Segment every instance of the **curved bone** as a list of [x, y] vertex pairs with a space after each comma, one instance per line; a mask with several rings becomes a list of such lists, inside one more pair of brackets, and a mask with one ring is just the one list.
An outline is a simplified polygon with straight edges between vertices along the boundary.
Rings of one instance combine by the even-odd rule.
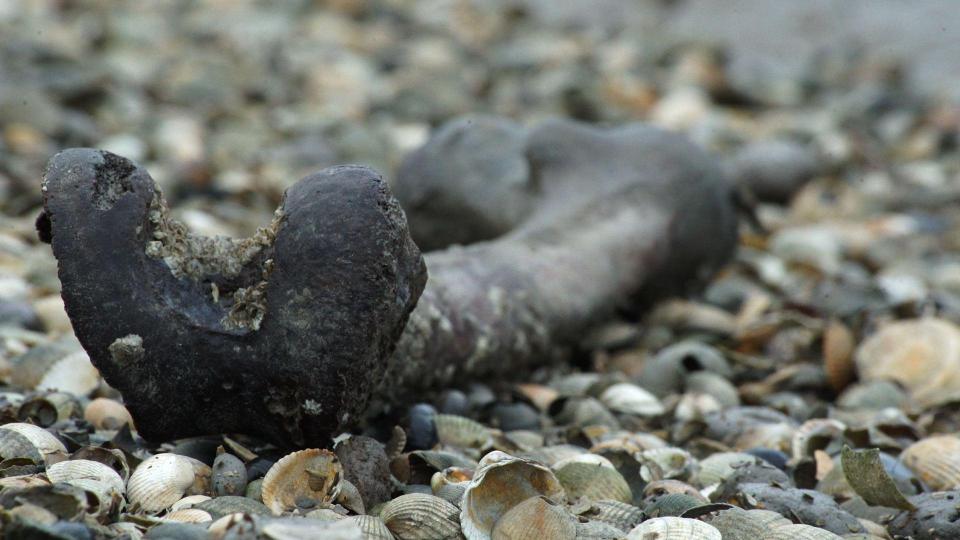
[[359, 417], [372, 395], [387, 400], [409, 398], [410, 391], [463, 377], [515, 374], [537, 364], [564, 358], [582, 331], [619, 309], [641, 306], [658, 297], [682, 292], [715, 271], [729, 257], [735, 243], [736, 223], [730, 191], [712, 160], [681, 137], [641, 125], [605, 130], [563, 121], [548, 122], [529, 132], [510, 122], [469, 120], [448, 125], [402, 166], [396, 189], [409, 206], [414, 232], [434, 245], [486, 240], [466, 247], [451, 247], [427, 255], [430, 279], [426, 287], [423, 260], [409, 236], [403, 214], [378, 175], [362, 167], [335, 167], [304, 179], [289, 189], [272, 225], [249, 240], [196, 239], [165, 217], [157, 190], [146, 172], [120, 157], [93, 150], [70, 150], [53, 157], [44, 184], [45, 213], [37, 222], [42, 237], [50, 238], [59, 263], [64, 300], [77, 334], [108, 382], [122, 391], [142, 435], [160, 439], [215, 432], [244, 432], [263, 435], [281, 444], [318, 444]]

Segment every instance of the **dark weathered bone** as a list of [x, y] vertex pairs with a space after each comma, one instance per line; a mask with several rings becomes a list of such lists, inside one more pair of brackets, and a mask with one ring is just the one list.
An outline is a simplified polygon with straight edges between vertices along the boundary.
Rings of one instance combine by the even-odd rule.
[[168, 219], [157, 188], [147, 173], [122, 157], [86, 148], [61, 152], [50, 161], [44, 183], [44, 213], [37, 222], [42, 236], [52, 237], [65, 304], [77, 336], [106, 380], [122, 392], [142, 436], [160, 440], [203, 433], [242, 432], [262, 435], [284, 444], [315, 444], [362, 413], [375, 384], [371, 373], [380, 373], [427, 279], [420, 253], [408, 235], [404, 215], [381, 177], [364, 167], [335, 167], [307, 177], [288, 189], [273, 224], [246, 240], [197, 238], [185, 233], [182, 226]]
[[69, 150], [52, 159], [45, 181], [45, 212], [37, 222], [42, 237], [50, 238], [59, 263], [65, 303], [77, 334], [108, 382], [122, 391], [142, 435], [159, 439], [211, 432], [244, 432], [266, 436], [282, 444], [316, 444], [358, 418], [372, 393], [385, 400], [410, 398], [410, 391], [467, 376], [514, 374], [538, 363], [564, 358], [582, 331], [612, 314], [685, 289], [714, 272], [732, 252], [737, 227], [729, 190], [711, 159], [681, 137], [640, 125], [602, 131], [565, 121], [551, 121], [529, 132], [505, 120], [473, 119], [449, 125], [404, 164], [396, 188], [408, 205], [415, 234], [431, 245], [487, 240], [427, 255], [431, 278], [401, 337], [403, 326], [424, 285], [423, 261], [407, 233], [404, 216], [380, 179], [367, 168], [337, 167], [306, 178], [289, 190], [273, 224], [248, 240], [199, 239], [166, 217], [154, 183], [144, 171], [118, 156], [92, 150]]
[[417, 244], [440, 247], [455, 243], [486, 241], [427, 254], [430, 280], [402, 336], [380, 395], [389, 398], [414, 389], [446, 384], [464, 376], [512, 376], [538, 363], [564, 358], [589, 327], [621, 309], [636, 309], [665, 296], [683, 293], [714, 273], [730, 257], [736, 242], [736, 220], [731, 191], [714, 160], [684, 138], [640, 123], [607, 130], [565, 120], [550, 120], [529, 131], [508, 120], [474, 116], [449, 123], [402, 164], [394, 189], [406, 212]]

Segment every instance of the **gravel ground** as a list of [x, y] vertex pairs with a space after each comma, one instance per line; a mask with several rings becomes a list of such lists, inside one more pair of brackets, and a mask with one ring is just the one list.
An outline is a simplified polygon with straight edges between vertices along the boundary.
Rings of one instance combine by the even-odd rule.
[[[639, 538], [658, 530], [707, 538], [891, 538], [955, 538], [960, 460], [956, 404], [960, 395], [960, 194], [955, 54], [960, 13], [947, 2], [785, 2], [468, 0], [120, 2], [39, 0], [0, 4], [0, 449], [0, 523], [10, 537], [228, 538], [524, 538]], [[532, 373], [517, 381], [470, 380], [414, 398], [419, 404], [371, 419], [328, 449], [281, 450], [239, 434], [147, 443], [135, 435], [118, 394], [101, 380], [75, 339], [60, 297], [55, 258], [34, 232], [44, 163], [63, 147], [88, 146], [110, 150], [143, 164], [160, 184], [177, 217], [200, 234], [246, 236], [268, 222], [285, 188], [303, 175], [334, 164], [363, 162], [393, 177], [402, 157], [425, 142], [435, 127], [462, 114], [500, 114], [529, 125], [556, 115], [604, 125], [643, 120], [684, 134], [717, 156], [752, 201], [753, 223], [743, 222], [737, 256], [700, 295], [659, 305], [641, 320], [613, 320], [583, 338], [583, 354], [575, 365]]]

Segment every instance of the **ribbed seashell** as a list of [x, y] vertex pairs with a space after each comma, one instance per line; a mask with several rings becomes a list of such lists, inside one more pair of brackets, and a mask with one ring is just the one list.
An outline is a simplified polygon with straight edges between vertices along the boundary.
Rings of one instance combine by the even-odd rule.
[[211, 499], [211, 497], [206, 495], [190, 495], [182, 498], [169, 507], [171, 511], [175, 511], [183, 509], [191, 508], [198, 504]]
[[711, 455], [699, 462], [699, 469], [692, 481], [701, 487], [705, 487], [722, 482], [735, 471], [734, 465], [745, 462], [749, 463], [755, 461], [756, 457], [750, 454], [739, 452], [719, 452]]
[[438, 440], [442, 445], [463, 448], [470, 448], [483, 449], [492, 444], [491, 430], [482, 424], [466, 417], [446, 414], [437, 414], [434, 418]]
[[28, 397], [21, 404], [17, 416], [19, 420], [42, 427], [48, 427], [59, 421], [66, 420], [80, 414], [80, 404], [73, 395], [63, 392], [42, 392]]
[[620, 501], [612, 500], [602, 500], [593, 502], [589, 509], [580, 516], [610, 524], [625, 533], [632, 529], [646, 518], [645, 514], [637, 507]]
[[130, 475], [130, 471], [126, 456], [121, 450], [94, 446], [88, 446], [79, 449], [71, 455], [70, 459], [73, 460], [83, 459], [97, 462], [106, 465], [118, 473], [125, 483], [128, 479]]
[[450, 484], [445, 484], [433, 493], [435, 495], [453, 504], [458, 507], [461, 507], [463, 496], [470, 482], [460, 482], [462, 483]]
[[576, 540], [620, 540], [625, 538], [625, 532], [608, 523], [595, 520], [579, 520], [576, 524]]
[[83, 413], [84, 419], [91, 423], [97, 430], [118, 430], [126, 423], [132, 430], [134, 427], [133, 420], [129, 412], [124, 405], [115, 400], [101, 397], [93, 399], [85, 408]]
[[900, 458], [907, 467], [917, 475], [917, 477], [935, 491], [943, 491], [960, 487], [960, 438], [947, 435], [940, 435], [926, 438], [916, 442], [902, 452]]
[[669, 516], [650, 519], [642, 523], [630, 531], [627, 536], [627, 540], [722, 540], [720, 532], [709, 524], [693, 519]]
[[66, 356], [51, 366], [42, 377], [36, 386], [36, 390], [57, 390], [77, 396], [85, 396], [91, 393], [99, 386], [100, 380], [99, 373], [93, 365], [85, 351], [76, 351]]
[[647, 450], [639, 453], [636, 458], [641, 464], [640, 475], [646, 482], [664, 479], [678, 479], [685, 480], [696, 473], [698, 465], [696, 459], [688, 452], [678, 447], [666, 447]]
[[303, 505], [305, 500], [312, 501], [310, 507], [320, 504], [327, 504], [336, 499], [341, 487], [342, 467], [335, 453], [319, 449], [306, 449], [289, 454], [278, 461], [269, 469], [263, 480], [261, 490], [262, 502], [276, 514], [292, 511]]
[[13, 359], [10, 377], [10, 383], [17, 388], [32, 390], [37, 388], [41, 380], [52, 367], [71, 354], [83, 351], [77, 339], [58, 339], [40, 343]]
[[622, 413], [646, 417], [659, 415], [664, 413], [665, 409], [659, 399], [651, 393], [636, 385], [629, 383], [618, 383], [610, 386], [601, 394], [600, 401], [610, 410]]
[[365, 514], [366, 510], [360, 492], [354, 484], [344, 478], [340, 480], [340, 492], [335, 500], [337, 504], [356, 514]]
[[175, 454], [165, 453], [155, 455], [140, 463], [127, 482], [127, 498], [134, 509], [149, 513], [156, 513], [168, 508], [185, 495], [200, 494], [207, 490], [211, 473], [208, 466], [192, 458]]
[[747, 510], [737, 507], [732, 507], [701, 518], [721, 532], [723, 540], [758, 540], [774, 528], [793, 523], [776, 512], [761, 510]]
[[243, 461], [231, 454], [225, 452], [216, 456], [212, 469], [212, 479], [213, 491], [217, 496], [232, 495], [239, 495], [243, 494], [247, 483], [247, 472]]
[[556, 445], [546, 446], [522, 453], [518, 457], [534, 461], [551, 466], [556, 463], [562, 460], [582, 454], [587, 453], [583, 447], [567, 444]]
[[521, 502], [513, 507], [496, 522], [491, 534], [491, 540], [542, 540], [546, 539], [567, 540], [574, 540], [576, 536], [576, 521], [563, 507], [543, 496], [536, 496]]
[[380, 513], [380, 517], [394, 536], [402, 540], [436, 540], [460, 538], [459, 509], [451, 503], [432, 495], [417, 493], [410, 493], [396, 498], [386, 503]]
[[27, 458], [36, 464], [51, 463], [61, 460], [67, 453], [66, 447], [53, 435], [47, 431], [35, 425], [24, 423], [10, 423], [0, 426], [0, 460], [4, 460], [16, 458]]
[[464, 535], [469, 540], [488, 540], [496, 522], [513, 507], [531, 497], [543, 495], [558, 503], [565, 500], [564, 489], [552, 470], [545, 466], [532, 461], [512, 456], [495, 450], [486, 455], [480, 462], [472, 480], [467, 487], [461, 503], [460, 521]]
[[246, 497], [234, 496], [220, 496], [222, 497], [210, 498], [194, 503], [193, 507], [207, 512], [215, 519], [234, 513], [244, 513], [250, 515], [271, 515], [270, 510], [262, 503]]
[[544, 446], [544, 435], [538, 432], [527, 430], [515, 430], [497, 434], [493, 436], [494, 448], [508, 453], [529, 451]]
[[556, 475], [569, 498], [573, 499], [582, 497], [591, 500], [615, 500], [627, 503], [632, 502], [632, 495], [629, 485], [608, 459], [595, 454], [582, 454], [561, 461], [555, 464], [553, 468]]
[[647, 515], [652, 517], [673, 516], [680, 516], [686, 511], [696, 507], [704, 505], [706, 502], [703, 496], [699, 495], [681, 494], [668, 494], [652, 498], [644, 505], [643, 512]]
[[125, 488], [123, 479], [115, 470], [104, 464], [95, 461], [85, 460], [64, 460], [49, 466], [46, 472], [48, 479], [53, 483], [72, 483], [78, 480], [90, 480], [99, 482], [122, 496]]
[[829, 531], [812, 526], [803, 524], [791, 524], [779, 527], [769, 531], [760, 538], [763, 540], [840, 540], [842, 537]]
[[812, 456], [814, 450], [819, 450], [825, 448], [831, 440], [842, 437], [847, 427], [844, 423], [834, 419], [820, 418], [806, 421], [795, 430], [792, 439], [792, 453], [794, 460]]
[[955, 399], [960, 386], [960, 332], [953, 323], [944, 319], [922, 318], [895, 322], [885, 326], [862, 342], [855, 354], [855, 360], [861, 380], [893, 380], [902, 384], [916, 403], [924, 408]]
[[50, 483], [45, 474], [39, 473], [37, 474], [23, 475], [0, 478], [0, 490], [7, 489], [21, 489], [49, 485]]
[[205, 511], [193, 508], [187, 508], [174, 511], [164, 516], [163, 521], [172, 521], [186, 523], [203, 523], [213, 521], [212, 516]]
[[357, 524], [363, 535], [363, 540], [395, 540], [394, 536], [383, 520], [376, 516], [366, 515], [358, 515], [345, 518]]
[[317, 509], [311, 510], [304, 515], [305, 518], [326, 521], [340, 521], [349, 517], [331, 508], [319, 508]]

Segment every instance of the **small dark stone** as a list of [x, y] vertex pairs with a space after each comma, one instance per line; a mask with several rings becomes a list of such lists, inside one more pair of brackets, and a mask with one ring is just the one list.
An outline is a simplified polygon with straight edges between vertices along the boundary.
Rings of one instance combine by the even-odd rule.
[[753, 455], [780, 469], [785, 471], [786, 469], [789, 458], [784, 452], [774, 449], [758, 447], [746, 450], [745, 453]]
[[189, 523], [162, 523], [149, 528], [143, 538], [146, 540], [206, 540], [208, 536], [205, 526]]
[[213, 464], [212, 471], [212, 481], [214, 492], [217, 496], [235, 495], [236, 496], [242, 495], [245, 491], [247, 480], [247, 473], [245, 465], [242, 460], [231, 454], [227, 453], [222, 453], [216, 457]]
[[437, 413], [436, 409], [431, 404], [421, 403], [412, 406], [409, 411], [408, 427], [407, 432], [407, 451], [416, 450], [426, 450], [431, 448], [438, 443], [438, 437], [434, 419]]
[[467, 416], [469, 411], [470, 405], [468, 396], [459, 390], [453, 389], [442, 392], [438, 404], [439, 411], [444, 414], [448, 414], [462, 416]]
[[785, 204], [818, 172], [819, 168], [816, 152], [811, 148], [789, 140], [770, 140], [751, 143], [739, 151], [730, 164], [728, 172], [733, 180], [745, 187], [758, 199], [762, 201]]
[[729, 502], [745, 509], [760, 508], [774, 511], [794, 521], [825, 529], [839, 535], [862, 532], [865, 530], [856, 517], [840, 508], [833, 498], [817, 491], [787, 487], [778, 484], [762, 483], [744, 483], [739, 486], [739, 492]]
[[6, 325], [19, 326], [22, 328], [35, 331], [43, 331], [43, 324], [32, 306], [28, 303], [15, 300], [0, 300], [0, 326]]
[[472, 383], [469, 387], [467, 394], [470, 406], [475, 409], [480, 409], [496, 401], [496, 397], [490, 387], [481, 383]]
[[909, 501], [916, 507], [916, 511], [902, 511], [895, 515], [887, 526], [889, 532], [896, 537], [911, 538], [918, 540], [936, 540], [952, 538], [960, 538], [960, 512], [958, 508], [960, 504], [960, 491], [925, 493], [909, 497]]
[[383, 444], [373, 438], [362, 436], [352, 436], [336, 445], [335, 451], [343, 467], [345, 478], [356, 487], [362, 498], [365, 508], [371, 508], [380, 503], [390, 499], [392, 487], [390, 475], [389, 461]]
[[519, 403], [503, 403], [494, 405], [491, 409], [490, 414], [492, 424], [503, 431], [526, 430], [539, 430], [541, 426], [539, 413], [536, 409], [525, 403], [517, 402]]

